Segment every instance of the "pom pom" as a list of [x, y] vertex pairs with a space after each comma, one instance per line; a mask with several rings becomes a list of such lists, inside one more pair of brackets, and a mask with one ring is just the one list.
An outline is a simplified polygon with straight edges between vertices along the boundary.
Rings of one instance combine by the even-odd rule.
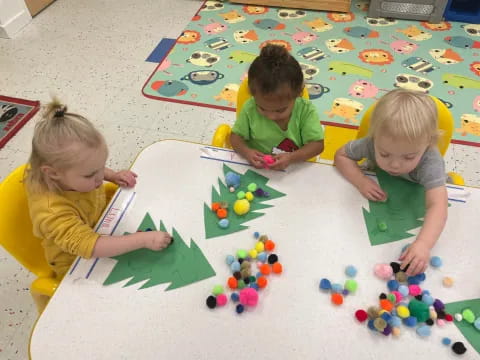
[[456, 313], [454, 316], [454, 317], [457, 322], [461, 322], [463, 320], [463, 316], [459, 313]]
[[236, 289], [238, 285], [238, 282], [236, 278], [234, 277], [230, 277], [227, 282], [229, 288], [232, 289]]
[[393, 271], [390, 265], [384, 264], [376, 264], [374, 268], [374, 272], [376, 276], [382, 279], [388, 279], [393, 275]]
[[398, 281], [394, 280], [390, 280], [387, 282], [387, 286], [390, 291], [394, 291], [398, 290], [399, 285]]
[[247, 187], [247, 188], [249, 192], [253, 192], [257, 190], [257, 184], [255, 183], [250, 183]]
[[278, 256], [275, 254], [270, 254], [268, 257], [268, 262], [269, 264], [273, 264], [277, 262], [278, 260]]
[[405, 283], [407, 280], [407, 276], [405, 272], [404, 271], [400, 271], [395, 274], [395, 278], [398, 282], [403, 283]]
[[337, 293], [333, 293], [331, 296], [331, 302], [336, 305], [338, 306], [342, 304], [343, 304], [343, 296], [341, 294]]
[[248, 306], [253, 307], [257, 305], [258, 301], [258, 295], [257, 291], [253, 288], [246, 288], [240, 291], [240, 303], [246, 306]]
[[412, 296], [417, 296], [421, 294], [421, 288], [417, 285], [409, 285], [409, 294]]
[[444, 337], [442, 340], [442, 344], [444, 345], [448, 345], [447, 346], [451, 344], [451, 339], [447, 337]]
[[207, 307], [211, 308], [209, 309], [213, 309], [215, 308], [217, 304], [217, 300], [216, 297], [211, 295], [212, 296], [207, 297], [206, 302]]
[[276, 274], [281, 274], [283, 271], [283, 267], [281, 263], [277, 262], [276, 263], [272, 265], [272, 271]]
[[437, 326], [442, 327], [447, 323], [442, 319], [438, 319], [437, 322]]
[[400, 302], [403, 298], [402, 294], [398, 291], [392, 291], [392, 295], [396, 296], [395, 297], [395, 303], [396, 303]]
[[393, 309], [393, 305], [390, 301], [386, 299], [382, 299], [381, 301], [380, 299], [380, 307], [385, 310], [389, 312]]
[[248, 254], [251, 259], [256, 259], [258, 255], [258, 253], [256, 249], [251, 249]]
[[235, 213], [240, 216], [244, 215], [249, 212], [250, 208], [250, 204], [248, 200], [244, 199], [240, 199], [242, 200], [236, 200], [233, 208]]
[[475, 316], [472, 310], [470, 309], [464, 309], [462, 313], [463, 320], [471, 324], [473, 324], [475, 320]]
[[419, 326], [416, 330], [416, 331], [419, 336], [426, 337], [431, 335], [431, 330], [429, 326], [423, 325], [424, 326]]
[[395, 274], [400, 271], [400, 264], [396, 262], [391, 262], [390, 265], [392, 269], [393, 273], [395, 273]]
[[257, 278], [257, 283], [260, 288], [265, 288], [267, 286], [268, 282], [267, 278], [263, 276], [261, 276]]
[[404, 324], [408, 327], [415, 327], [417, 324], [417, 319], [415, 317], [411, 316], [408, 317], [404, 319]]
[[226, 264], [230, 266], [235, 260], [235, 259], [233, 255], [227, 255], [226, 260]]
[[380, 332], [384, 332], [383, 331], [387, 325], [386, 321], [380, 317], [375, 319], [373, 324], [374, 324], [375, 329]]
[[444, 277], [442, 281], [444, 287], [448, 287], [449, 288], [453, 286], [454, 280], [450, 277]]
[[212, 202], [211, 209], [213, 212], [217, 212], [220, 208], [220, 203], [218, 202], [214, 202], [213, 204]]
[[391, 316], [390, 320], [388, 321], [389, 325], [393, 327], [393, 328], [398, 327], [400, 327], [402, 324], [402, 320], [397, 316]]
[[222, 285], [215, 285], [212, 291], [212, 292], [214, 295], [218, 295], [224, 293], [224, 289]]
[[241, 304], [237, 304], [236, 308], [236, 312], [239, 314], [243, 313], [244, 311], [244, 306]]
[[428, 319], [424, 322], [429, 326], [433, 326], [434, 322], [433, 319], [429, 318], [431, 319]]
[[225, 219], [228, 215], [228, 211], [226, 209], [222, 208], [221, 208], [216, 211], [217, 218], [218, 217], [220, 219]]
[[452, 351], [456, 354], [460, 355], [464, 354], [467, 350], [463, 343], [461, 342], [455, 342], [452, 346]]
[[322, 279], [321, 279], [319, 287], [323, 290], [330, 290], [331, 288], [331, 283], [328, 279], [324, 278]]
[[413, 299], [409, 302], [408, 306], [411, 316], [416, 318], [418, 322], [424, 322], [429, 318], [430, 314], [429, 307], [424, 303], [415, 299]]
[[266, 264], [262, 264], [260, 268], [260, 272], [264, 275], [269, 275], [271, 273], [271, 269], [270, 265]]
[[423, 302], [429, 306], [433, 304], [434, 303], [434, 299], [431, 295], [425, 294], [422, 297], [422, 302]]
[[452, 322], [453, 320], [453, 316], [450, 314], [446, 314], [445, 316], [445, 320], [449, 322]]
[[233, 302], [238, 302], [239, 300], [239, 294], [235, 292], [233, 292], [230, 297]]
[[268, 251], [272, 251], [275, 247], [275, 243], [273, 241], [269, 240], [266, 240], [264, 246], [265, 246], [265, 250]]
[[237, 281], [237, 288], [241, 290], [241, 289], [245, 288], [245, 283], [243, 279], [241, 279]]
[[345, 274], [349, 277], [355, 278], [353, 277], [355, 277], [357, 273], [357, 269], [352, 265], [348, 265], [345, 270]]
[[436, 299], [433, 304], [434, 308], [437, 313], [439, 313], [440, 310], [444, 310], [445, 308], [445, 306], [441, 300], [437, 299]]
[[474, 327], [478, 330], [480, 330], [480, 318], [477, 318], [474, 322]]
[[218, 306], [224, 306], [227, 302], [228, 300], [226, 295], [224, 294], [220, 294], [216, 296], [216, 302]]
[[257, 256], [257, 260], [262, 263], [265, 263], [267, 259], [267, 253], [265, 252], [259, 252]]
[[361, 309], [360, 309], [356, 311], [355, 314], [356, 319], [360, 322], [363, 322], [367, 320], [368, 316], [367, 312]]
[[240, 175], [233, 172], [227, 172], [225, 176], [225, 181], [227, 186], [230, 187], [238, 188], [240, 185]]
[[254, 194], [253, 196], [252, 192], [248, 191], [250, 192], [246, 192], [245, 194], [245, 198], [250, 202], [254, 200]]
[[345, 289], [349, 291], [349, 293], [353, 293], [357, 291], [358, 285], [356, 281], [352, 279], [347, 279], [345, 283]]
[[442, 261], [440, 257], [436, 256], [432, 256], [430, 260], [430, 265], [435, 268], [438, 268], [442, 266]]
[[409, 288], [405, 285], [400, 285], [398, 289], [398, 290], [403, 297], [405, 297], [409, 295]]
[[263, 158], [263, 160], [265, 168], [268, 168], [275, 163], [275, 159], [270, 155], [264, 155]]
[[254, 236], [255, 239], [258, 239], [260, 237], [260, 233], [258, 232], [254, 232], [253, 236]]
[[229, 220], [225, 218], [220, 220], [219, 219], [218, 226], [223, 229], [224, 229], [228, 228], [229, 224]]
[[264, 250], [264, 243], [259, 241], [255, 245], [255, 250], [259, 253], [263, 252]]
[[[240, 271], [237, 271], [233, 273], [233, 277], [234, 276], [236, 280], [240, 280], [242, 277]], [[239, 264], [239, 268], [240, 270], [240, 266]]]
[[396, 310], [399, 317], [404, 319], [409, 317], [410, 316], [410, 312], [408, 308], [405, 306], [398, 306]]
[[331, 291], [334, 293], [341, 293], [343, 291], [343, 287], [342, 285], [337, 283], [333, 283], [331, 286]]
[[237, 256], [237, 258], [241, 259], [245, 259], [247, 256], [247, 251], [242, 249], [238, 249], [236, 254]]

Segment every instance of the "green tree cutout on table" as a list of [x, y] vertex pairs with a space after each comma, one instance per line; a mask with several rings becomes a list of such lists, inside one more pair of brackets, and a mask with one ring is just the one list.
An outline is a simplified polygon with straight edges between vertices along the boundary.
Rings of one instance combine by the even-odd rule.
[[[223, 172], [225, 176], [229, 171], [240, 175], [240, 187], [234, 192], [230, 192], [225, 183], [218, 179], [219, 192], [212, 185], [212, 196], [211, 203], [224, 201], [229, 203], [228, 213], [229, 227], [224, 230], [217, 225], [219, 220], [216, 215], [211, 209], [211, 204], [204, 203], [204, 217], [205, 233], [207, 239], [215, 237], [222, 236], [240, 231], [248, 228], [244, 223], [265, 214], [257, 211], [262, 209], [274, 206], [263, 203], [286, 195], [266, 185], [269, 180], [268, 178], [254, 171], [249, 170], [243, 175], [231, 169], [227, 165], [223, 164]], [[233, 205], [236, 199], [236, 192], [240, 190], [247, 191], [247, 187], [250, 183], [254, 183], [260, 188], [269, 193], [269, 197], [256, 197], [250, 204], [250, 211], [246, 214], [242, 216], [236, 215], [233, 210]]]
[[[171, 234], [174, 239], [173, 243], [167, 248], [161, 251], [154, 251], [147, 249], [139, 249], [128, 253], [113, 257], [117, 262], [112, 271], [104, 282], [104, 285], [112, 284], [127, 279], [132, 278], [125, 286], [129, 286], [148, 279], [148, 281], [139, 288], [142, 289], [165, 283], [171, 283], [166, 290], [170, 290], [185, 286], [204, 279], [214, 276], [215, 272], [195, 242], [192, 239], [189, 248], [174, 227]], [[157, 229], [150, 215], [147, 212], [138, 230], [143, 231], [150, 229], [154, 231]], [[160, 221], [160, 231], [166, 231], [164, 224]]]
[[[473, 324], [471, 324], [466, 321], [454, 321], [455, 324], [460, 331], [467, 340], [476, 351], [480, 354], [480, 331], [475, 328]], [[472, 310], [476, 317], [480, 316], [480, 298], [475, 299], [467, 300], [446, 304], [445, 309], [447, 313], [452, 314], [461, 313], [468, 308]]]
[[[423, 225], [423, 221], [418, 219], [425, 217], [425, 191], [422, 185], [407, 180], [400, 177], [391, 176], [379, 168], [376, 172], [381, 188], [387, 193], [389, 199], [385, 202], [379, 202], [369, 201], [369, 211], [364, 208], [362, 210], [370, 241], [373, 246], [396, 241], [414, 236], [408, 232]], [[386, 229], [381, 230], [382, 224], [386, 225]]]

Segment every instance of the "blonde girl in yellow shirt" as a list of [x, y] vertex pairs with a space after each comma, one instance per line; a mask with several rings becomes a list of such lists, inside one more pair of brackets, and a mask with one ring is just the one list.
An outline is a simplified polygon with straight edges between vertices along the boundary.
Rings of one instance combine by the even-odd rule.
[[136, 174], [129, 170], [116, 172], [105, 167], [108, 154], [107, 146], [101, 133], [83, 116], [68, 112], [66, 107], [55, 100], [47, 106], [43, 119], [35, 127], [29, 164], [25, 179], [28, 200], [34, 235], [41, 238], [47, 260], [59, 278], [63, 277], [76, 257], [110, 257], [142, 248], [158, 251], [168, 246], [172, 239], [168, 233], [157, 231], [141, 232], [120, 236], [106, 236], [95, 233], [93, 228], [103, 212], [107, 202], [103, 181], [109, 181], [125, 187], [133, 187], [136, 183]]

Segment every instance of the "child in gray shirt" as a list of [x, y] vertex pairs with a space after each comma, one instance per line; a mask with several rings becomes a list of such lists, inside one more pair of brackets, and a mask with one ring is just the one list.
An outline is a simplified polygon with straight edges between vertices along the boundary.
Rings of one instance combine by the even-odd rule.
[[417, 182], [425, 187], [426, 212], [423, 226], [413, 244], [404, 251], [400, 258], [403, 269], [408, 265], [407, 275], [414, 275], [425, 271], [430, 257], [430, 252], [441, 234], [445, 225], [447, 217], [448, 199], [445, 185], [446, 179], [444, 161], [436, 145], [439, 137], [437, 108], [433, 99], [425, 94], [408, 90], [398, 89], [388, 93], [379, 100], [372, 114], [368, 136], [348, 143], [335, 153], [335, 165], [342, 175], [358, 189], [363, 196], [372, 201], [387, 201], [387, 195], [374, 180], [365, 175], [356, 162], [365, 158], [391, 175], [403, 177], [410, 181]]

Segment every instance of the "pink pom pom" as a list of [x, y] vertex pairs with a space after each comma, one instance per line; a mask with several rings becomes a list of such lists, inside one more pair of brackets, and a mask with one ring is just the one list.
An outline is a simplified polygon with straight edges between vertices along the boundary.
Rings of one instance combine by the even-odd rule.
[[228, 300], [226, 295], [224, 294], [220, 294], [216, 296], [217, 306], [224, 306], [227, 302]]
[[257, 305], [258, 301], [258, 295], [257, 291], [253, 288], [245, 288], [240, 291], [239, 299], [241, 304], [252, 307]]
[[422, 292], [421, 288], [417, 285], [412, 285], [414, 284], [410, 285], [409, 286], [409, 294], [412, 296], [416, 296], [421, 294]]
[[397, 291], [393, 291], [391, 292], [395, 297], [395, 302], [398, 303], [403, 299], [403, 297], [401, 293]]
[[391, 278], [393, 274], [393, 271], [390, 265], [388, 264], [376, 264], [374, 268], [374, 272], [376, 276], [382, 279], [387, 280]]
[[441, 327], [445, 325], [445, 320], [441, 319], [438, 319], [437, 321], [437, 325]]

